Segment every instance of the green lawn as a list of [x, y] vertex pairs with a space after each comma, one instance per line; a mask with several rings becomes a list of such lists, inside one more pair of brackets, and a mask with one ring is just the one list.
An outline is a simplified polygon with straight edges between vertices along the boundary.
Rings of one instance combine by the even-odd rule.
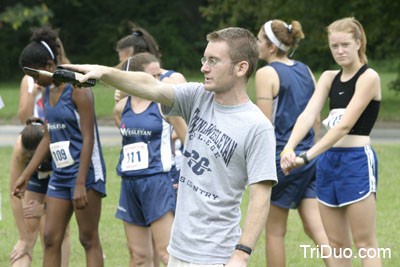
[[[400, 94], [396, 95], [394, 91], [388, 89], [388, 84], [396, 78], [396, 73], [388, 72], [380, 72], [382, 87], [382, 102], [378, 120], [383, 121], [400, 121], [400, 114], [399, 110], [400, 98]], [[0, 110], [0, 120], [7, 121], [14, 119], [15, 120], [18, 108], [19, 96], [19, 81], [13, 82], [0, 82], [0, 94], [5, 104], [4, 108]], [[100, 119], [108, 119], [112, 118], [112, 111], [114, 103], [113, 97], [114, 91], [112, 88], [106, 87], [99, 82], [94, 88], [95, 100], [95, 106], [97, 117]], [[253, 102], [255, 101], [255, 93], [254, 74], [248, 83], [248, 93]], [[196, 81], [201, 82], [204, 80], [201, 73], [197, 72], [186, 76], [188, 81]], [[328, 113], [327, 105], [326, 104], [322, 114], [323, 119]], [[316, 78], [319, 78], [320, 73], [316, 73]]]
[[[400, 267], [400, 241], [398, 237], [400, 230], [400, 218], [397, 212], [400, 202], [400, 187], [398, 170], [400, 169], [400, 144], [380, 144], [374, 145], [379, 161], [379, 180], [377, 210], [377, 228], [379, 248], [391, 248], [391, 259], [383, 259], [384, 266]], [[125, 246], [126, 242], [122, 222], [114, 217], [118, 201], [120, 186], [120, 179], [115, 172], [120, 147], [104, 147], [103, 151], [107, 167], [107, 197], [103, 199], [102, 215], [100, 225], [100, 234], [104, 252], [106, 257], [104, 265], [113, 267], [122, 266], [128, 266], [128, 252]], [[17, 233], [11, 213], [8, 195], [9, 163], [12, 151], [12, 147], [0, 147], [0, 168], [3, 173], [0, 179], [2, 202], [2, 213], [3, 219], [0, 223], [0, 266], [8, 266], [9, 253], [17, 240]], [[303, 250], [300, 245], [313, 245], [303, 232], [301, 223], [297, 212], [293, 211], [289, 216], [286, 242], [287, 254], [287, 266], [305, 266], [310, 267], [323, 265], [321, 259], [304, 259]], [[85, 266], [84, 261], [84, 252], [78, 240], [77, 226], [74, 217], [71, 221], [71, 253], [70, 266], [77, 267]], [[264, 251], [264, 237], [262, 236], [251, 258], [250, 267], [265, 266]], [[41, 266], [42, 251], [38, 244], [34, 251], [34, 260], [33, 267]], [[246, 193], [243, 200], [242, 207], [243, 215], [245, 215], [248, 202], [248, 194]], [[353, 266], [361, 266], [360, 262], [356, 259]]]

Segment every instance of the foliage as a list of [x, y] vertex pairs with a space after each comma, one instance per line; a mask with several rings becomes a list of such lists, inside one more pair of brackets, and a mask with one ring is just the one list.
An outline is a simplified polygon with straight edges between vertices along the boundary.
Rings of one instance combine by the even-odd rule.
[[327, 47], [325, 27], [338, 18], [354, 16], [364, 25], [368, 37], [367, 54], [371, 59], [382, 60], [400, 57], [400, 52], [397, 48], [400, 44], [396, 29], [400, 23], [400, 2], [385, 0], [327, 0], [323, 1], [311, 0], [300, 1], [290, 0], [200, 0], [187, 1], [183, 0], [168, 1], [115, 0], [48, 0], [44, 1], [20, 0], [0, 0], [0, 59], [3, 64], [0, 67], [0, 78], [9, 78], [17, 74], [22, 75], [17, 63], [20, 52], [29, 41], [31, 33], [30, 29], [47, 23], [60, 30], [60, 37], [64, 44], [68, 56], [73, 63], [98, 63], [112, 66], [118, 64], [118, 58], [114, 49], [117, 41], [130, 33], [126, 21], [131, 21], [148, 30], [159, 43], [163, 57], [164, 68], [181, 71], [198, 70], [200, 66], [198, 61], [206, 45], [205, 36], [208, 32], [228, 26], [238, 26], [246, 28], [257, 34], [261, 26], [269, 19], [278, 18], [290, 23], [293, 19], [301, 22], [306, 38], [300, 44], [294, 58], [305, 62], [315, 71], [329, 68], [335, 65]]
[[389, 84], [389, 88], [394, 91], [398, 94], [400, 94], [400, 76], [398, 76], [396, 80], [393, 81]]
[[302, 25], [306, 38], [300, 45], [294, 58], [304, 61], [313, 69], [320, 70], [328, 68], [334, 64], [327, 47], [326, 28], [333, 21], [343, 17], [354, 16], [362, 23], [366, 31], [368, 40], [367, 53], [371, 58], [378, 59], [390, 58], [394, 56], [399, 57], [400, 53], [397, 48], [400, 44], [400, 40], [397, 35], [396, 30], [400, 22], [398, 14], [400, 10], [400, 3], [386, 0], [379, 1], [373, 0], [327, 0], [323, 1], [313, 0], [304, 1], [288, 0], [208, 0], [206, 4], [199, 8], [202, 15], [210, 25], [216, 25], [220, 28], [230, 26], [239, 26], [252, 30], [256, 35], [263, 23], [271, 19], [281, 19], [289, 23], [293, 20], [298, 20]]
[[45, 25], [49, 20], [49, 18], [53, 17], [53, 11], [49, 10], [46, 4], [42, 3], [40, 6], [26, 7], [20, 3], [18, 3], [12, 7], [7, 7], [5, 11], [0, 14], [0, 29], [2, 26], [2, 24], [9, 24], [12, 26], [13, 30], [17, 30], [21, 27], [23, 23], [34, 23], [35, 21], [41, 25]]

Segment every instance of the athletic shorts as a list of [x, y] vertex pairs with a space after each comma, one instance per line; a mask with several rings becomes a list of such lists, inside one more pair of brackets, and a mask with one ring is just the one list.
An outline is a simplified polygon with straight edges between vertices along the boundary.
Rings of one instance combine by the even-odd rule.
[[171, 170], [169, 172], [170, 178], [173, 184], [178, 184], [179, 182], [180, 170], [177, 170], [176, 165], [172, 165]]
[[29, 180], [28, 185], [26, 189], [28, 191], [34, 192], [42, 194], [46, 194], [48, 186], [49, 181], [50, 177], [39, 179], [38, 172], [35, 172], [31, 177]]
[[340, 148], [332, 148], [319, 156], [317, 166], [317, 198], [324, 205], [332, 207], [340, 207], [360, 201], [368, 197], [371, 193], [376, 192], [378, 175], [377, 166], [377, 160], [375, 152], [370, 145], [362, 147]]
[[123, 177], [121, 183], [121, 189], [119, 203], [115, 217], [132, 224], [143, 226], [150, 226], [152, 222], [160, 218], [170, 211], [175, 211], [175, 195], [170, 175], [167, 173], [162, 173], [149, 176], [142, 176], [139, 178], [127, 177]]
[[313, 160], [308, 164], [304, 166], [294, 169], [286, 176], [283, 172], [280, 166], [280, 157], [278, 157], [276, 164], [278, 179], [278, 183], [272, 187], [271, 200], [271, 204], [275, 205], [282, 208], [291, 209], [296, 209], [304, 198], [316, 198], [315, 182], [316, 166], [316, 159]]
[[[76, 182], [76, 178], [72, 178], [68, 179], [64, 178], [58, 178], [52, 175], [49, 182], [47, 191], [47, 195], [51, 197], [59, 198], [64, 199], [73, 200], [75, 186]], [[93, 175], [89, 175], [86, 180], [86, 190], [88, 191], [92, 189], [100, 193], [104, 198], [106, 195], [105, 181], [101, 180], [95, 181], [94, 177]]]

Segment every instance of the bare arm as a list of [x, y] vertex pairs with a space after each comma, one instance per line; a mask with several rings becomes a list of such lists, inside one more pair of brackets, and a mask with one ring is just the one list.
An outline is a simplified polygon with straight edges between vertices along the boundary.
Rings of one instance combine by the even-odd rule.
[[167, 118], [166, 116], [167, 121], [172, 125], [179, 139], [181, 140], [182, 144], [185, 142], [186, 135], [187, 131], [187, 127], [186, 123], [183, 119], [182, 117], [174, 116], [168, 116]]
[[267, 66], [260, 69], [256, 72], [255, 80], [256, 90], [256, 101], [257, 105], [268, 119], [272, 122], [273, 104], [273, 98], [278, 94], [279, 90], [279, 78], [276, 72], [272, 67]]
[[21, 141], [21, 135], [19, 135], [16, 143], [14, 146], [10, 166], [10, 202], [12, 210], [14, 217], [15, 223], [17, 227], [19, 235], [19, 239], [22, 240], [29, 241], [29, 235], [26, 229], [26, 226], [24, 221], [22, 201], [21, 199], [17, 197], [12, 193], [16, 184], [17, 179], [19, 178], [23, 171], [27, 163], [27, 162], [24, 158], [24, 154]]
[[[181, 140], [182, 144], [184, 144], [187, 131], [187, 127], [186, 123], [181, 116], [167, 116], [166, 119], [170, 122], [173, 127], [178, 138]], [[180, 73], [175, 72], [169, 77], [163, 78], [162, 82], [169, 84], [174, 84], [185, 83], [186, 81], [185, 77]], [[173, 140], [175, 140], [174, 138], [173, 136]]]
[[[25, 124], [26, 120], [27, 119], [33, 115], [33, 112], [35, 104], [35, 100], [36, 96], [40, 93], [40, 89], [37, 84], [30, 84], [28, 83], [28, 79], [30, 79], [28, 75], [25, 75], [22, 80], [21, 82], [20, 89], [20, 95], [18, 111], [18, 116], [22, 124]], [[28, 87], [32, 86], [32, 88]]]
[[80, 80], [82, 82], [90, 78], [100, 80], [106, 84], [132, 95], [152, 101], [160, 103], [168, 107], [172, 107], [174, 102], [174, 93], [172, 85], [158, 81], [152, 75], [142, 72], [128, 72], [115, 69], [115, 68], [97, 65], [65, 65], [65, 67], [86, 73]]
[[[272, 183], [270, 180], [261, 182], [249, 185], [250, 199], [242, 233], [239, 243], [247, 246], [254, 249], [261, 233], [265, 225], [268, 216], [269, 210]], [[245, 266], [248, 262], [250, 255], [244, 252], [239, 250], [235, 250], [230, 260], [226, 266], [234, 266], [237, 262], [242, 264], [238, 266]]]
[[[316, 142], [318, 141], [321, 125], [321, 118], [320, 114], [318, 114], [313, 127], [315, 135], [314, 138], [314, 142]], [[307, 67], [312, 78], [314, 85], [314, 92], [316, 89], [316, 81], [314, 76], [311, 70]]]
[[[300, 115], [297, 120], [287, 144], [285, 146], [283, 152], [287, 151], [291, 149], [294, 150], [298, 144], [304, 137], [310, 129], [314, 126], [328, 96], [331, 84], [337, 72], [335, 71], [327, 71], [322, 74], [314, 92], [304, 111]], [[295, 153], [293, 151], [287, 152], [281, 155], [281, 167], [285, 174], [288, 174], [292, 166], [295, 161], [296, 157]]]
[[12, 157], [10, 165], [10, 202], [14, 218], [15, 224], [18, 230], [19, 238], [12, 251], [10, 256], [10, 260], [12, 267], [15, 262], [19, 260], [26, 255], [31, 259], [32, 255], [32, 251], [35, 241], [35, 237], [32, 232], [28, 230], [27, 226], [25, 223], [23, 212], [23, 200], [19, 198], [12, 193], [16, 184], [17, 180], [22, 173], [27, 163], [27, 161], [24, 156], [24, 152], [21, 141], [21, 136], [19, 136], [15, 145], [14, 145]]
[[86, 191], [86, 180], [89, 168], [91, 163], [91, 159], [93, 151], [94, 139], [94, 103], [93, 96], [92, 92], [90, 88], [82, 88], [73, 90], [72, 99], [76, 106], [80, 116], [80, 125], [82, 137], [82, 148], [80, 154], [80, 161], [76, 183], [74, 193], [74, 197], [73, 201], [75, 208], [80, 209], [85, 208], [88, 203]]
[[33, 157], [20, 176], [16, 182], [13, 190], [13, 194], [18, 197], [22, 197], [24, 195], [28, 180], [33, 174], [41, 164], [49, 155], [50, 151], [49, 147], [50, 143], [50, 137], [48, 132], [46, 122], [43, 128], [44, 128], [44, 135], [35, 152]]
[[128, 97], [125, 97], [117, 102], [114, 107], [113, 111], [114, 121], [118, 129], [119, 128], [120, 128], [121, 121], [122, 115], [123, 110], [126, 104], [127, 98]]
[[307, 156], [310, 160], [316, 157], [331, 147], [351, 130], [365, 109], [372, 100], [377, 98], [380, 99], [380, 93], [381, 91], [379, 74], [372, 70], [367, 70], [358, 80], [356, 85], [355, 92], [345, 111], [341, 120], [337, 125], [327, 132], [328, 133], [307, 152]]

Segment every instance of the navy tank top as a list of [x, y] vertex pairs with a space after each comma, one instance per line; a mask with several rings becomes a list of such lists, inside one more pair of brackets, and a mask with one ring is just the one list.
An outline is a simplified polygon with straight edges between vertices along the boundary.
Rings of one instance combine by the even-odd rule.
[[152, 102], [146, 110], [139, 114], [136, 114], [131, 107], [131, 97], [128, 96], [127, 102], [123, 110], [121, 118], [120, 131], [122, 138], [122, 147], [119, 162], [117, 166], [117, 175], [128, 178], [140, 178], [140, 176], [144, 176], [167, 172], [171, 169], [172, 161], [172, 155], [171, 134], [172, 128], [168, 122], [164, 120], [161, 114], [157, 103]]
[[[50, 148], [53, 160], [52, 162], [53, 176], [60, 178], [76, 178], [78, 174], [83, 138], [81, 133], [80, 124], [80, 116], [72, 100], [73, 87], [68, 83], [64, 88], [62, 93], [57, 103], [53, 106], [50, 105], [49, 98], [50, 89], [47, 86], [45, 94], [44, 101], [45, 117], [51, 141]], [[95, 117], [94, 132], [94, 143], [90, 166], [88, 172], [88, 176], [93, 174], [95, 181], [100, 180], [105, 181], [106, 171], [99, 138], [96, 118]]]
[[[288, 141], [298, 117], [304, 110], [314, 91], [314, 83], [311, 75], [306, 65], [298, 61], [294, 61], [293, 65], [287, 65], [280, 62], [273, 62], [268, 65], [275, 69], [279, 77], [280, 85], [278, 95], [274, 97], [272, 122], [275, 128], [276, 144], [276, 152], [278, 156]], [[312, 128], [296, 148], [296, 150], [307, 150], [314, 145], [314, 130]]]

